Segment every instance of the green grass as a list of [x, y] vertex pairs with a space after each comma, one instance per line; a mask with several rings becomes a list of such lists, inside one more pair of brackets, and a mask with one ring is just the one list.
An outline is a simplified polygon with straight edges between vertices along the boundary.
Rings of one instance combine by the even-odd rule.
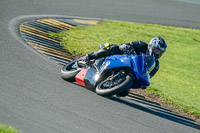
[[163, 98], [178, 107], [184, 109], [193, 114], [200, 117], [200, 30], [182, 28], [149, 24], [143, 24], [126, 22], [114, 21], [106, 21], [102, 23], [95, 26], [85, 27], [81, 26], [69, 31], [64, 31], [60, 33], [52, 33], [53, 36], [61, 40], [61, 44], [65, 45], [65, 48], [72, 52], [75, 51], [78, 53], [84, 53], [82, 54], [93, 52], [99, 48], [99, 44], [108, 42], [111, 43], [120, 44], [133, 41], [138, 40], [144, 41], [148, 43], [152, 38], [156, 36], [160, 36], [164, 38], [168, 45], [167, 51], [160, 60], [160, 69], [156, 75], [152, 78], [151, 82], [151, 86], [147, 88], [151, 92], [157, 93]]
[[0, 125], [0, 133], [19, 133], [19, 131], [18, 131], [12, 127], [8, 126], [10, 127], [4, 125]]

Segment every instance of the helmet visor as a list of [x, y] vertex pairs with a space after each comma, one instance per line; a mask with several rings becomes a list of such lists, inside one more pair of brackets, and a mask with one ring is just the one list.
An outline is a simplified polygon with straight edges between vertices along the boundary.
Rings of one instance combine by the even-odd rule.
[[156, 60], [157, 60], [161, 57], [164, 52], [156, 48], [153, 50], [153, 52]]
[[164, 52], [159, 49], [155, 48], [153, 51], [154, 53], [158, 55], [162, 55], [163, 53]]

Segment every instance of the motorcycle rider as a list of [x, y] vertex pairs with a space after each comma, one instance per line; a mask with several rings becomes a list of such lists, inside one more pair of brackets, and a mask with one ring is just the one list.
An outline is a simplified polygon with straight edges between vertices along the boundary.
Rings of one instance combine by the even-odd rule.
[[121, 44], [120, 46], [113, 44], [109, 45], [108, 43], [103, 47], [96, 51], [87, 55], [86, 54], [86, 58], [87, 62], [88, 62], [93, 59], [97, 59], [102, 57], [111, 56], [109, 55], [123, 54], [128, 51], [134, 52], [135, 54], [139, 54], [141, 53], [151, 55], [153, 54], [154, 58], [155, 56], [155, 60], [156, 60], [154, 69], [150, 72], [150, 77], [152, 78], [156, 73], [159, 69], [159, 59], [166, 50], [167, 49], [167, 45], [164, 39], [160, 37], [154, 37], [148, 44], [142, 41], [135, 41], [128, 43]]

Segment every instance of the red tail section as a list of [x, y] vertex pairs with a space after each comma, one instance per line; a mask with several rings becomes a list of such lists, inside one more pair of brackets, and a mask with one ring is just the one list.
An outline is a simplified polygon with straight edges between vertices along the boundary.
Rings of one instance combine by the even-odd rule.
[[77, 83], [81, 84], [81, 85], [85, 86], [84, 79], [86, 74], [88, 70], [86, 67], [85, 69], [83, 69], [77, 74], [75, 78]]

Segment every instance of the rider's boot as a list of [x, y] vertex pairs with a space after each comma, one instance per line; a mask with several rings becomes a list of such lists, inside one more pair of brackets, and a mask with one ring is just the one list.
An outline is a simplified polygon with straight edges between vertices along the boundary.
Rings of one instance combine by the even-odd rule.
[[86, 57], [86, 64], [89, 65], [90, 64], [90, 60], [95, 59], [95, 57], [93, 53], [89, 53], [91, 54], [87, 54]]
[[146, 89], [148, 87], [146, 86], [141, 86], [141, 89]]

